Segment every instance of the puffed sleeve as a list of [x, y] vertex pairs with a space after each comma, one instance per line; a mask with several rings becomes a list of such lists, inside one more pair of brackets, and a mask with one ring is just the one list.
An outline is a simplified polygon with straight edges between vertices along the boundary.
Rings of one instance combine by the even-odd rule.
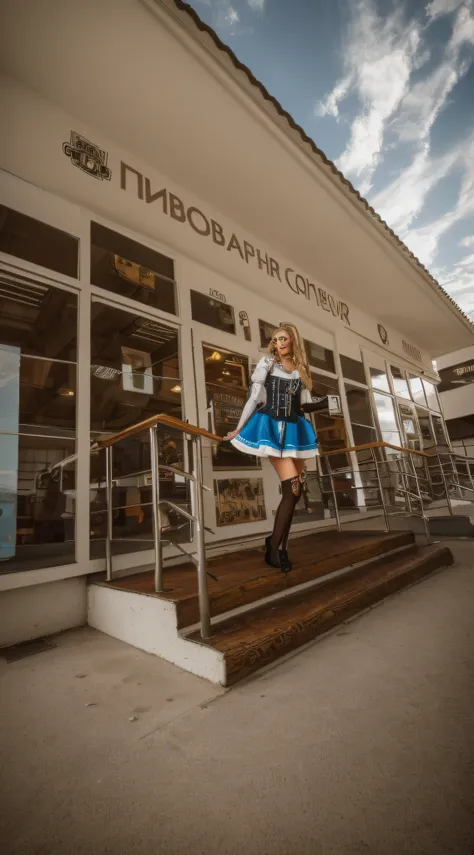
[[270, 370], [273, 364], [271, 357], [264, 357], [257, 365], [251, 377], [251, 382], [249, 390], [249, 397], [242, 411], [236, 430], [240, 432], [243, 427], [248, 421], [253, 414], [260, 403], [265, 403], [265, 381]]
[[309, 404], [313, 402], [313, 399], [311, 391], [305, 387], [304, 387], [301, 392], [301, 404]]

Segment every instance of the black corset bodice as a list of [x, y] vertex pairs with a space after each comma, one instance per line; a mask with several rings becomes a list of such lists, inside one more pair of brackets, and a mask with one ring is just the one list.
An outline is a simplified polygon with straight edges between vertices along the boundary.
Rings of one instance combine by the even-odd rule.
[[266, 399], [266, 403], [259, 411], [273, 418], [284, 421], [296, 422], [299, 416], [303, 415], [301, 408], [301, 392], [304, 387], [300, 378], [282, 378], [269, 373], [265, 381]]

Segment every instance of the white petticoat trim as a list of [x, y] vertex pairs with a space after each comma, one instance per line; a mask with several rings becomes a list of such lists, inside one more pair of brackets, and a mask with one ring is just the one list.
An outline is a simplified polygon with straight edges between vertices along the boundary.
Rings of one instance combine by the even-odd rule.
[[287, 449], [279, 450], [263, 444], [259, 445], [258, 449], [254, 449], [235, 438], [230, 442], [234, 447], [240, 451], [250, 456], [263, 457], [293, 458], [300, 459], [310, 459], [319, 455], [319, 449], [313, 449], [305, 450]]

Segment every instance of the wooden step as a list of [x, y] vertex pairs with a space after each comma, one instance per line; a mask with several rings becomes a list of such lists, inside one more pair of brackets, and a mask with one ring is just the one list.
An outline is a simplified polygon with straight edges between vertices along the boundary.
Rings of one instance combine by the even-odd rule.
[[[286, 574], [265, 564], [262, 549], [243, 550], [222, 555], [208, 562], [208, 569], [214, 578], [208, 577], [211, 615], [215, 617], [316, 579], [362, 561], [368, 560], [414, 543], [414, 535], [411, 531], [391, 533], [341, 533], [330, 531], [294, 539], [290, 545], [290, 552], [294, 565], [293, 572]], [[165, 593], [155, 594], [153, 587], [153, 573], [150, 571], [105, 583], [110, 587], [170, 600], [176, 603], [178, 628], [182, 629], [199, 622], [199, 604], [196, 568], [191, 563], [167, 569], [165, 573]]]
[[388, 596], [439, 568], [453, 564], [453, 556], [448, 547], [435, 545], [427, 547], [412, 546], [409, 550], [394, 555], [382, 557], [366, 566], [357, 567], [343, 575], [306, 590], [260, 606], [216, 624], [214, 636], [203, 642], [198, 631], [187, 637], [223, 653], [226, 667], [226, 685], [230, 685], [298, 648]]

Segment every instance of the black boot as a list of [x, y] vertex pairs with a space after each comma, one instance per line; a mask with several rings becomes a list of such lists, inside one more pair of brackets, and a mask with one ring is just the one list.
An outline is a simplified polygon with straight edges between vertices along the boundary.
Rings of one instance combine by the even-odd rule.
[[268, 565], [275, 568], [281, 569], [279, 550], [272, 547], [271, 542], [271, 536], [268, 536], [265, 540], [265, 560]]
[[271, 536], [268, 536], [265, 540], [265, 561], [269, 566], [280, 569], [283, 573], [287, 573], [291, 571], [292, 565], [288, 557], [286, 550], [280, 549], [275, 549], [271, 544]]

